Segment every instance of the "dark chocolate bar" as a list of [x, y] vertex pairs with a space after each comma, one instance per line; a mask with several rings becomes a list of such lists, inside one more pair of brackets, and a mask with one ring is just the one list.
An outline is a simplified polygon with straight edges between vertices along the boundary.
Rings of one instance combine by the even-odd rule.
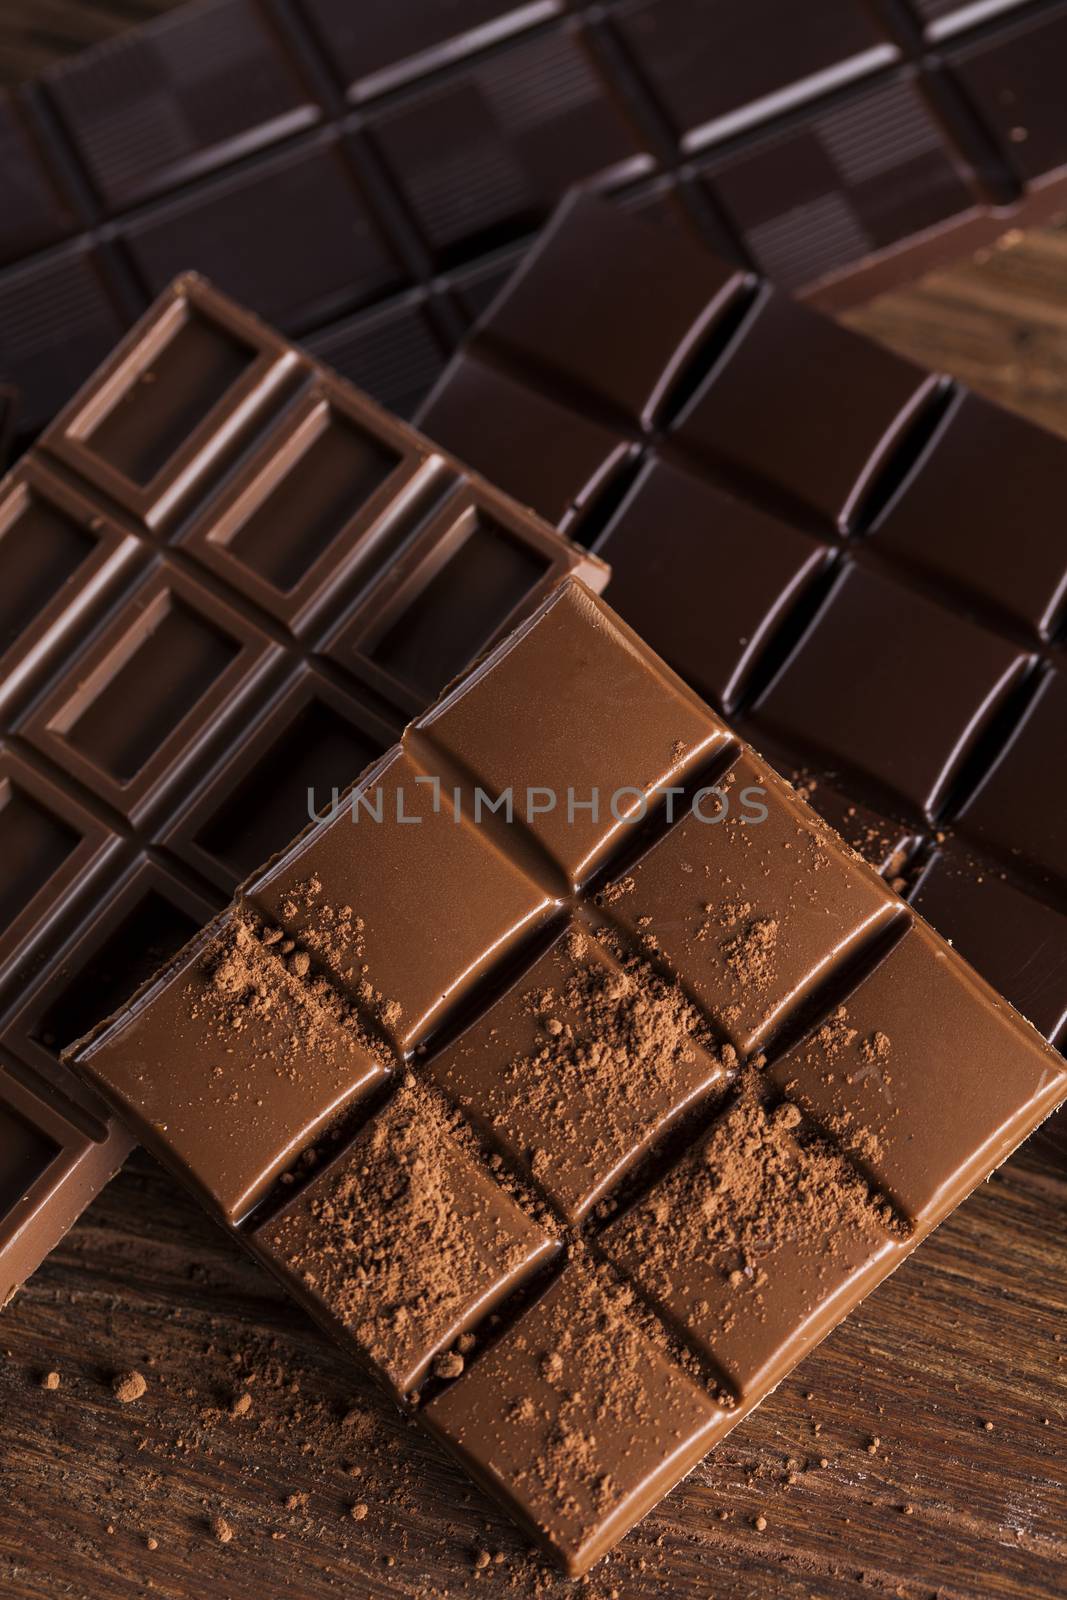
[[294, 1293], [574, 1575], [586, 1571], [1067, 1095], [1064, 1061], [578, 579], [566, 578], [531, 617], [434, 705], [323, 819], [245, 883], [229, 909], [70, 1057], [90, 1084]]
[[816, 16], [787, 0], [748, 0], [742, 16], [714, 0], [424, 0], [402, 9], [338, 0], [199, 0], [71, 61], [0, 100], [0, 151], [8, 183], [0, 230], [0, 369], [25, 388], [24, 427], [39, 429], [175, 273], [192, 268], [296, 336], [392, 408], [412, 408], [453, 349], [486, 282], [519, 256], [562, 195], [580, 182], [639, 206], [667, 210], [725, 256], [828, 303], [859, 297], [1061, 209], [1067, 192], [1067, 136], [1059, 110], [1067, 46], [1067, 7], [1052, 0], [822, 0]]
[[420, 415], [430, 433], [610, 562], [609, 600], [667, 661], [739, 726], [855, 847], [898, 882], [975, 966], [1055, 1043], [1067, 1038], [1067, 865], [1059, 776], [1067, 717], [1067, 550], [1060, 524], [1067, 449], [1063, 441], [852, 333], [674, 233], [587, 197], [571, 200], [488, 311]]
[[607, 570], [199, 281], [188, 277], [171, 290], [0, 489], [0, 841], [0, 1050], [0, 1302], [34, 1269], [123, 1160], [131, 1141], [58, 1059], [61, 1049], [122, 1001], [216, 909], [237, 882], [394, 741], [400, 726], [571, 569], [602, 586]]

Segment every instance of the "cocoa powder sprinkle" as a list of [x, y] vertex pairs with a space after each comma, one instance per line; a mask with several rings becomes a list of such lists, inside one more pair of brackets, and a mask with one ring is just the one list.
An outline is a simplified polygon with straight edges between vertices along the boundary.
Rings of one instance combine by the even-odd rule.
[[115, 1375], [112, 1385], [113, 1391], [120, 1403], [125, 1404], [135, 1402], [143, 1397], [147, 1391], [148, 1385], [146, 1380], [141, 1373], [135, 1370]]

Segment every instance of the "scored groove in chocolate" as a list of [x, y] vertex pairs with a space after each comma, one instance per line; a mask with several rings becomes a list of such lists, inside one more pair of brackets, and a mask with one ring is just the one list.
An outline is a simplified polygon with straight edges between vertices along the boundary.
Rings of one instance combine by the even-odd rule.
[[[586, 196], [571, 199], [488, 310], [422, 410], [423, 425], [507, 488], [511, 478], [534, 505], [612, 563], [608, 599], [645, 638], [748, 735], [855, 846], [906, 888], [953, 831], [963, 840], [938, 899], [937, 925], [993, 979], [1013, 974], [1007, 997], [1061, 1040], [1067, 983], [1056, 1001], [1047, 992], [1058, 967], [1028, 969], [1012, 947], [1030, 918], [1034, 939], [1067, 945], [1067, 902], [1049, 764], [1060, 747], [1067, 582], [1057, 488], [1067, 464], [1062, 441], [824, 319], [672, 233]], [[1011, 892], [1017, 915], [998, 932], [974, 925], [977, 889], [991, 878]], [[528, 458], [516, 443], [535, 416], [564, 442], [531, 483]], [[649, 297], [646, 284], [666, 280], [677, 262], [678, 296]], [[573, 445], [594, 424], [606, 435], [584, 461]], [[605, 481], [598, 463], [627, 446], [626, 465]], [[681, 391], [660, 380], [679, 371], [679, 351], [689, 352]], [[478, 407], [492, 407], [493, 427], [479, 427]], [[597, 461], [595, 495], [588, 493], [589, 461]]]
[[[1056, 1105], [1067, 1087], [1064, 1063], [865, 865], [602, 604], [571, 578], [415, 725], [337, 810], [246, 883], [221, 924], [75, 1051], [78, 1068], [398, 1398], [422, 1396], [427, 1423], [578, 1574], [751, 1407]], [[388, 1042], [395, 1088], [324, 1170], [309, 1147], [346, 1090], [359, 1097], [367, 1081], [363, 1028]], [[334, 1057], [306, 1062], [285, 1014], [296, 994], [331, 1020], [346, 1006], [355, 1060], [333, 1081]], [[672, 787], [689, 801], [633, 862], [616, 820]], [[698, 1117], [622, 1213], [620, 1185], [691, 1104]], [[608, 1454], [601, 1426], [578, 1439], [577, 1415], [621, 1416], [629, 1403], [643, 1440], [639, 1453]], [[569, 1374], [566, 1338], [546, 1349], [542, 1327], [551, 1307], [573, 1296], [577, 1372]], [[600, 783], [614, 804], [560, 826], [557, 796]], [[498, 810], [473, 823], [471, 795], [502, 796], [511, 784], [521, 831]], [[509, 1418], [494, 1409], [531, 1359], [553, 1398], [510, 1389]], [[730, 753], [718, 786], [685, 791], [716, 748]], [[264, 1221], [253, 1205], [280, 1172], [292, 1195]], [[541, 1298], [510, 1297], [555, 1255], [558, 1270]], [[616, 1327], [618, 1364], [586, 1370], [608, 1329]], [[453, 1123], [425, 1096], [426, 1075], [446, 1094]], [[491, 1311], [490, 1346], [467, 1371]], [[558, 807], [537, 806], [536, 771]], [[645, 1390], [667, 1381], [658, 1418]], [[458, 1034], [448, 1023], [461, 1006], [472, 1020]], [[528, 957], [502, 993], [498, 974]], [[537, 719], [515, 714], [534, 695]], [[549, 947], [539, 935], [567, 919]], [[428, 1372], [448, 1388], [419, 1388]]]
[[6, 470], [8, 464], [12, 441], [17, 421], [18, 393], [13, 386], [0, 382], [0, 470]]
[[[212, 913], [240, 880], [308, 820], [308, 786], [318, 810], [393, 743], [402, 725], [571, 568], [602, 584], [605, 569], [197, 279], [176, 285], [0, 488], [0, 550], [8, 580], [0, 620], [5, 685], [0, 715], [0, 821], [7, 850], [0, 880], [0, 1038], [31, 1084], [79, 1093], [58, 1052], [144, 979]], [[125, 1156], [130, 1140], [95, 1107], [110, 1137], [32, 1188], [36, 1200], [0, 1252], [0, 1295], [5, 1297], [44, 1256]]]
[[462, 337], [479, 281], [519, 258], [552, 208], [576, 182], [673, 216], [707, 244], [795, 289], [839, 302], [993, 239], [1004, 227], [1043, 219], [1062, 206], [1067, 149], [1058, 112], [1067, 16], [1060, 0], [998, 5], [835, 0], [799, 29], [792, 0], [750, 0], [745, 17], [724, 22], [712, 0], [495, 0], [407, 9], [401, 30], [381, 6], [350, 6], [325, 0], [200, 0], [93, 50], [0, 98], [0, 143], [14, 188], [0, 230], [0, 370], [24, 389], [26, 432], [42, 426], [175, 273], [192, 267], [314, 347], [386, 404], [413, 407]]

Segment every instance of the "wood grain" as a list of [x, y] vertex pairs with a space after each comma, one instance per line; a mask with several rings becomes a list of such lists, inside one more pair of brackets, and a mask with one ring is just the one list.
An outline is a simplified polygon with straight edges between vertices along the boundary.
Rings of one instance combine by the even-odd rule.
[[[12, 1600], [125, 1600], [150, 1595], [170, 1600], [325, 1600], [329, 1597], [571, 1595], [576, 1587], [545, 1573], [507, 1522], [420, 1431], [410, 1426], [148, 1158], [139, 1153], [0, 1320], [0, 1593]], [[593, 1600], [861, 1599], [875, 1593], [924, 1600], [1058, 1600], [1067, 1590], [1067, 1492], [1063, 1454], [1067, 1398], [1067, 1141], [1062, 1120], [1018, 1154], [580, 1587]], [[999, 249], [850, 314], [848, 322], [1067, 435], [1067, 232], [1009, 237]], [[166, 0], [8, 0], [0, 9], [0, 80], [9, 81], [168, 4]], [[111, 1393], [112, 1376], [133, 1366], [146, 1373], [149, 1393], [126, 1407]], [[245, 1391], [253, 1398], [247, 1415], [231, 1415], [231, 1400]], [[234, 1532], [223, 1544], [210, 1526], [222, 1514]], [[60, 1373], [59, 1389], [40, 1387], [47, 1371]]]

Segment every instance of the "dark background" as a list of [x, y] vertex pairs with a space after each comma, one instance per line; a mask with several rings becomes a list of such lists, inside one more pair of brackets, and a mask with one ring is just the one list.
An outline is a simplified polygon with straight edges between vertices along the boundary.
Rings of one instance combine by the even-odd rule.
[[[138, 1154], [0, 1319], [0, 1593], [12, 1600], [115, 1600], [148, 1595], [184, 1600], [323, 1600], [329, 1596], [588, 1596], [592, 1600], [864, 1599], [875, 1594], [914, 1600], [1053, 1600], [1067, 1592], [1067, 1499], [1062, 1449], [1067, 1397], [1067, 1143], [1061, 1131], [1036, 1137], [579, 1587], [548, 1575], [512, 1528], [420, 1432], [405, 1421], [148, 1158]], [[1008, 236], [985, 256], [850, 314], [851, 323], [1067, 436], [1067, 231]], [[171, 6], [168, 0], [0, 0], [0, 82], [11, 82]], [[133, 1366], [149, 1379], [144, 1399], [122, 1407], [111, 1391], [112, 1376]], [[247, 1391], [252, 1403], [245, 1415], [231, 1415], [233, 1399]], [[221, 1515], [233, 1532], [224, 1543], [211, 1527]], [[46, 1391], [39, 1380], [55, 1369], [61, 1387]]]

